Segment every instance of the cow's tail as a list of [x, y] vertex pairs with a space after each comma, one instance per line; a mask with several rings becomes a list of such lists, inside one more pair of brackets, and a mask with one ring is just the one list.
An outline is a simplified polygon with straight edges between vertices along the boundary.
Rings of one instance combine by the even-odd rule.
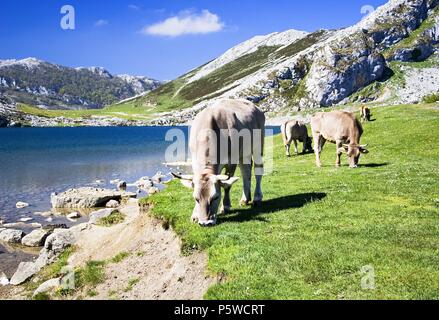
[[283, 127], [284, 131], [283, 129], [283, 135], [284, 145], [287, 145], [288, 141], [287, 131], [288, 121], [284, 123]]

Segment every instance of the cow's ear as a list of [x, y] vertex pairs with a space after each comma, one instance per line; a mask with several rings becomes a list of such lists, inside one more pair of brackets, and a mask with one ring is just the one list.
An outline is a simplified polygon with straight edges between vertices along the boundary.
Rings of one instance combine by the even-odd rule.
[[344, 147], [340, 147], [342, 148], [338, 148], [338, 153], [347, 153], [348, 149]]
[[223, 187], [230, 187], [240, 179], [237, 177], [233, 177], [226, 180], [218, 180], [220, 181], [220, 185]]
[[370, 151], [365, 148], [360, 148], [360, 152], [364, 154], [368, 154], [369, 152]]

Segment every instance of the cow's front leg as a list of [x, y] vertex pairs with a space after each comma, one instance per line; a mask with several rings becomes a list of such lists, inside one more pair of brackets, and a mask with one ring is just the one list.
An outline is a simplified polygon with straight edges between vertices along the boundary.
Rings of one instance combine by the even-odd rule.
[[323, 138], [321, 135], [314, 132], [313, 131], [314, 143], [314, 150], [316, 157], [316, 163], [317, 167], [321, 167], [322, 166], [320, 158], [320, 154], [322, 149], [321, 141]]
[[250, 204], [252, 199], [251, 198], [251, 185], [252, 167], [252, 163], [250, 160], [250, 164], [241, 164], [240, 167], [241, 173], [243, 180], [243, 194], [240, 203], [241, 206], [246, 206]]
[[[223, 186], [225, 195], [224, 196], [222, 208], [220, 209], [220, 213], [229, 213], [232, 207], [231, 202], [230, 194], [232, 186], [228, 186], [227, 184], [227, 186]], [[232, 177], [235, 175], [236, 169], [237, 166], [235, 164], [234, 166], [230, 166], [226, 173], [228, 176]]]
[[336, 164], [335, 164], [337, 168], [341, 166], [341, 158], [342, 152], [341, 150], [343, 146], [343, 142], [341, 141], [337, 141], [336, 144], [336, 152], [337, 156], [336, 160]]

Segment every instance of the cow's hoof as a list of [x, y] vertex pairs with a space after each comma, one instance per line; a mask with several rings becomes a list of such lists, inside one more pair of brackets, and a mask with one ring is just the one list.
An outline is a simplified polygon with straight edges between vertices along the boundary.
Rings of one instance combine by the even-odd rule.
[[202, 227], [212, 227], [216, 225], [216, 220], [207, 220], [209, 221], [205, 221], [201, 222], [200, 220], [199, 225]]
[[246, 200], [241, 200], [240, 202], [240, 206], [243, 207], [248, 206], [250, 203], [250, 201]]
[[258, 200], [260, 201], [254, 201], [253, 203], [253, 207], [259, 208], [262, 207], [262, 200]]
[[340, 168], [342, 166], [340, 164], [336, 164], [335, 166], [336, 168]]
[[227, 214], [231, 212], [231, 207], [224, 207], [220, 210], [220, 214]]

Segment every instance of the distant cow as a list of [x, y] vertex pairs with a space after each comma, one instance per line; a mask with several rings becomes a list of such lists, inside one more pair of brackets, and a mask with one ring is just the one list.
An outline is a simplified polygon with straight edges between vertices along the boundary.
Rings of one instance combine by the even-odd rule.
[[308, 151], [312, 152], [312, 139], [309, 137], [308, 132], [306, 125], [296, 120], [287, 121], [287, 122], [281, 126], [282, 135], [284, 143], [286, 150], [286, 154], [289, 158], [290, 154], [290, 147], [292, 142], [294, 142], [296, 156], [298, 153], [298, 142], [303, 142], [303, 152], [304, 154]]
[[362, 121], [366, 122], [370, 122], [371, 120], [371, 112], [370, 108], [366, 107], [367, 106], [362, 106], [360, 110], [361, 117]]
[[[254, 104], [248, 101], [224, 99], [219, 101], [203, 110], [194, 120], [191, 130], [189, 145], [192, 157], [193, 175], [182, 176], [173, 175], [181, 180], [183, 185], [192, 189], [195, 202], [192, 218], [192, 222], [197, 222], [202, 226], [208, 226], [215, 225], [221, 200], [221, 187], [226, 191], [223, 202], [223, 211], [227, 213], [231, 208], [230, 192], [232, 185], [239, 179], [233, 177], [238, 165], [243, 179], [243, 194], [240, 205], [248, 205], [251, 201], [251, 190], [252, 164], [254, 160], [256, 185], [253, 204], [257, 206], [261, 205], [263, 196], [261, 186], [263, 171], [263, 162], [262, 162], [264, 142], [265, 116]], [[225, 167], [226, 175], [220, 174]], [[220, 141], [228, 142], [225, 147]]]
[[321, 168], [320, 154], [326, 141], [329, 141], [337, 145], [337, 155], [336, 166], [339, 167], [341, 163], [341, 154], [346, 153], [349, 159], [349, 164], [351, 168], [357, 168], [361, 153], [366, 154], [370, 152], [366, 149], [367, 145], [360, 145], [360, 141], [363, 131], [361, 124], [357, 119], [353, 113], [342, 111], [334, 111], [327, 113], [318, 113], [312, 118], [311, 123], [314, 141], [314, 148], [316, 156], [316, 165]]

